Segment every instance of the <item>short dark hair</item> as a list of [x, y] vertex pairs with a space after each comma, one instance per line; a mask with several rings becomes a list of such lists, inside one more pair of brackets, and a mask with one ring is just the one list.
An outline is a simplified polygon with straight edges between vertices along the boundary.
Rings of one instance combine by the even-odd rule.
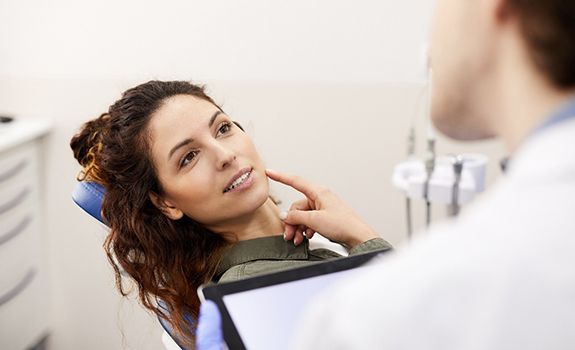
[[511, 11], [518, 16], [522, 33], [530, 52], [531, 59], [536, 66], [549, 80], [555, 86], [561, 89], [567, 89], [575, 87], [575, 1], [571, 0], [508, 0]]

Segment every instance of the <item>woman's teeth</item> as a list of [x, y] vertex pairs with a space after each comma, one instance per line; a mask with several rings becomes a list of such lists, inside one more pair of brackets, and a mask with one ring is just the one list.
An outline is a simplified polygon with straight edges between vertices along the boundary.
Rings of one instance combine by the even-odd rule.
[[250, 176], [251, 172], [252, 171], [249, 171], [241, 176], [237, 179], [227, 188], [226, 188], [224, 192], [228, 192], [228, 191], [232, 190], [241, 184]]

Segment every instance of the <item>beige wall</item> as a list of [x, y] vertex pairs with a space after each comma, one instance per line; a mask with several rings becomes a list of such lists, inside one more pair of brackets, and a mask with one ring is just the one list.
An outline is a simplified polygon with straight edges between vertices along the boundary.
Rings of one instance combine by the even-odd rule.
[[[407, 131], [422, 90], [418, 85], [393, 83], [367, 84], [287, 83], [207, 81], [209, 89], [227, 113], [242, 123], [254, 139], [268, 167], [298, 174], [332, 188], [384, 237], [396, 245], [405, 239], [403, 196], [391, 186], [390, 176], [394, 165], [405, 158]], [[159, 327], [155, 319], [131, 301], [121, 299], [114, 289], [112, 276], [101, 247], [104, 229], [73, 205], [70, 196], [78, 169], [68, 146], [69, 139], [82, 122], [101, 113], [123, 90], [132, 85], [133, 81], [81, 79], [35, 79], [0, 76], [0, 109], [21, 116], [34, 116], [52, 119], [55, 123], [46, 148], [47, 222], [47, 230], [50, 253], [51, 289], [53, 329], [52, 345], [54, 349], [158, 349], [160, 345]], [[496, 160], [503, 154], [500, 144], [492, 142], [463, 145], [440, 139], [438, 147], [440, 153], [469, 151], [486, 153]], [[287, 205], [300, 196], [282, 186], [273, 186], [274, 193]], [[490, 182], [499, 175], [496, 163], [492, 161], [488, 173]], [[422, 205], [416, 205], [417, 226], [421, 226], [423, 216]], [[424, 122], [420, 120], [418, 124], [419, 136], [425, 134]], [[418, 152], [422, 154], [423, 141], [419, 139]]]

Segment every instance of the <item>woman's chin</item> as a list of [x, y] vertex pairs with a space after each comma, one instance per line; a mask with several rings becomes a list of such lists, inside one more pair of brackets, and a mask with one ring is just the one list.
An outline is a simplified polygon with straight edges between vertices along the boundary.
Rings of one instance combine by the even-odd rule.
[[249, 214], [256, 211], [265, 204], [269, 198], [269, 192], [267, 188], [256, 189], [251, 193], [248, 194], [239, 200], [237, 204], [245, 214]]
[[211, 213], [219, 213], [217, 217], [212, 217], [202, 221], [204, 226], [212, 229], [217, 228], [215, 231], [219, 231], [223, 227], [230, 225], [234, 225], [240, 222], [245, 222], [246, 220], [250, 220], [249, 217], [257, 213], [258, 209], [262, 208], [266, 204], [268, 200], [273, 203], [266, 190], [260, 193], [253, 193], [249, 196], [245, 196], [232, 203], [229, 202], [217, 209], [212, 210]]
[[202, 216], [204, 220], [197, 220], [207, 226], [218, 226], [221, 224], [225, 224], [240, 218], [245, 218], [257, 212], [261, 207], [265, 205], [268, 200], [273, 203], [269, 195], [269, 185], [267, 181], [260, 181], [256, 181], [248, 188], [238, 189], [224, 193], [222, 199], [218, 200], [217, 204], [212, 202], [209, 208], [204, 207]]
[[235, 193], [231, 196], [228, 196], [222, 206], [222, 210], [219, 212], [229, 212], [233, 216], [245, 216], [254, 213], [270, 199], [268, 187], [258, 183], [258, 186], [255, 186], [246, 191]]

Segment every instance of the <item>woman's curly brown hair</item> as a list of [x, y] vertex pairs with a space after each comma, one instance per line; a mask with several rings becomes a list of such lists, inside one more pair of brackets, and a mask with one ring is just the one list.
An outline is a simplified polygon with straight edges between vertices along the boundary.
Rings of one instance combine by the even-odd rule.
[[[122, 285], [122, 268], [136, 283], [141, 303], [160, 317], [166, 319], [178, 333], [178, 338], [189, 347], [193, 348], [196, 323], [200, 304], [196, 290], [200, 285], [210, 280], [225, 248], [229, 244], [222, 237], [208, 230], [186, 216], [179, 220], [173, 221], [161, 213], [150, 200], [150, 193], [163, 194], [150, 154], [150, 141], [148, 127], [152, 114], [169, 98], [176, 95], [192, 95], [217, 105], [204, 91], [203, 87], [183, 81], [150, 81], [128, 90], [101, 116], [84, 124], [70, 142], [74, 156], [83, 168], [78, 180], [87, 179], [101, 184], [107, 189], [102, 205], [102, 215], [110, 230], [103, 246], [114, 269], [117, 287], [122, 295], [126, 296], [128, 292]], [[164, 301], [169, 311], [158, 305], [158, 300]]]

